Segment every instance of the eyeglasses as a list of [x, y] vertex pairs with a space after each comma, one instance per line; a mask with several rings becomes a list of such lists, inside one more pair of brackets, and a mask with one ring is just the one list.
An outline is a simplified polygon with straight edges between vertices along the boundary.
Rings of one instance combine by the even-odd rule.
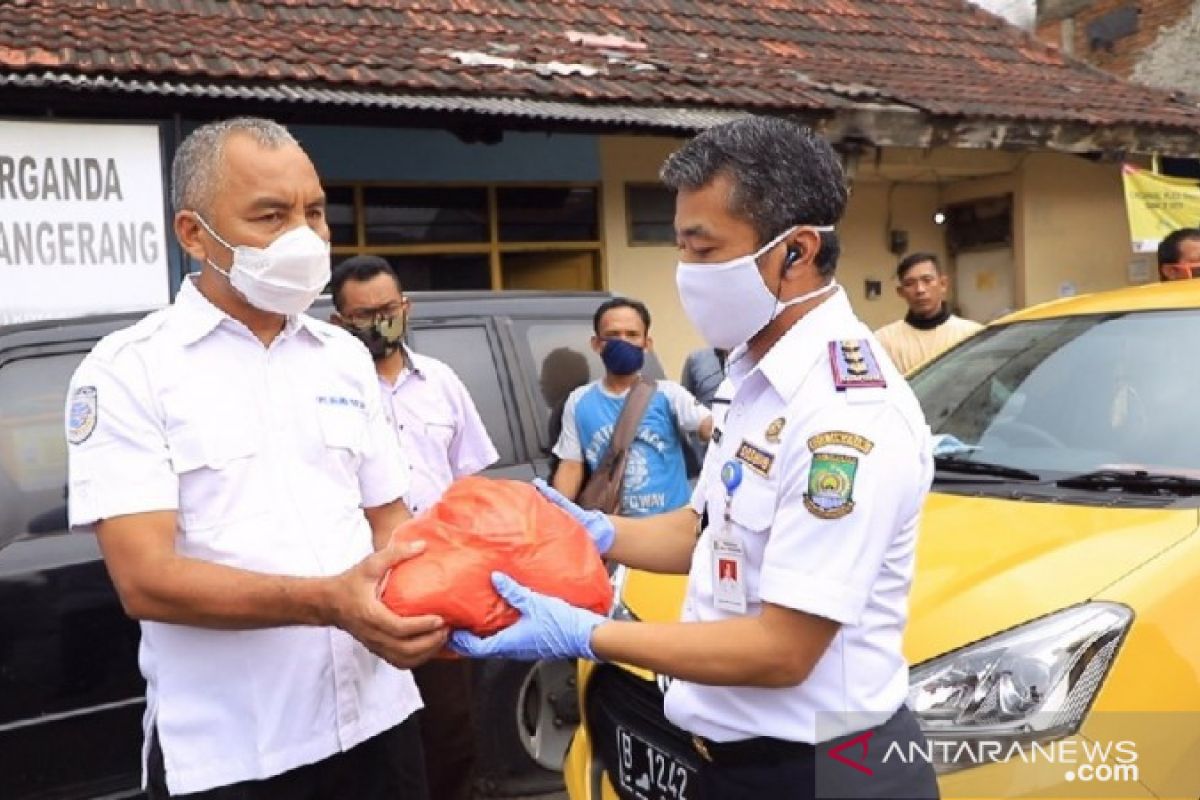
[[377, 318], [392, 318], [398, 316], [404, 309], [405, 305], [403, 301], [395, 301], [373, 308], [361, 308], [350, 311], [341, 316], [352, 324], [358, 326], [370, 326]]

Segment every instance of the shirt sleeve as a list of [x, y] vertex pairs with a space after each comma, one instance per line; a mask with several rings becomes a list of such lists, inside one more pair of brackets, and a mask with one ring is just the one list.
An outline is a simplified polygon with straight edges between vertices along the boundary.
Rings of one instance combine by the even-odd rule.
[[868, 425], [834, 425], [823, 442], [813, 434], [793, 453], [794, 464], [784, 462], [760, 580], [761, 600], [847, 624], [858, 624], [887, 558], [900, 556], [896, 548], [911, 550], [915, 545], [916, 526], [931, 474], [927, 450], [897, 411], [884, 406], [876, 422]]
[[365, 351], [361, 355], [366, 359], [369, 375], [364, 376], [363, 393], [367, 416], [367, 434], [363, 449], [363, 457], [359, 465], [358, 476], [362, 508], [371, 508], [386, 505], [407, 495], [411, 488], [410, 468], [401, 448], [399, 438], [385, 415], [373, 367]]
[[126, 349], [110, 359], [89, 355], [76, 371], [70, 383], [66, 403], [66, 436], [68, 443], [68, 508], [71, 527], [91, 530], [97, 522], [116, 516], [157, 511], [178, 511], [179, 501], [179, 482], [171, 463], [165, 432], [141, 360]]
[[576, 423], [576, 408], [586, 387], [582, 387], [573, 391], [568, 397], [563, 409], [561, 433], [558, 440], [553, 449], [553, 453], [561, 459], [567, 461], [584, 462], [583, 454]]
[[452, 472], [455, 478], [471, 475], [496, 462], [499, 457], [467, 388], [452, 370], [447, 369], [446, 386], [451, 395], [452, 405], [456, 413], [455, 433], [449, 448], [449, 459]]
[[700, 403], [688, 390], [678, 384], [667, 381], [659, 381], [659, 389], [667, 396], [673, 413], [679, 425], [684, 431], [691, 432], [697, 431], [704, 420], [711, 416], [711, 411]]

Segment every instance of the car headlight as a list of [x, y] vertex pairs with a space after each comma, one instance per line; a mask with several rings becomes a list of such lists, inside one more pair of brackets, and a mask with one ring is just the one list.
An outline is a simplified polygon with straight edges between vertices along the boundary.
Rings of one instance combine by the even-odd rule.
[[[1130, 609], [1122, 605], [1106, 602], [1091, 602], [1056, 612], [928, 661], [911, 671], [908, 701], [930, 742], [996, 742], [1022, 745], [1062, 738], [1077, 732], [1106, 676], [1134, 616]], [[963, 748], [934, 748], [932, 752], [948, 754], [934, 766], [943, 773], [979, 764]]]
[[640, 622], [640, 618], [624, 604], [623, 593], [628, 572], [628, 568], [622, 565], [617, 565], [611, 575], [610, 579], [613, 589], [613, 605], [609, 612], [609, 619], [616, 621], [627, 621]]

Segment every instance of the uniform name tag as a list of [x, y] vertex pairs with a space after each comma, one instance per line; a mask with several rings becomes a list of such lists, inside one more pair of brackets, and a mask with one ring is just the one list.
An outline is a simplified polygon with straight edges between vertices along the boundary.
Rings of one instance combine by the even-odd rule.
[[317, 404], [325, 406], [333, 406], [350, 407], [366, 411], [366, 406], [364, 402], [356, 398], [341, 396], [334, 396], [322, 395], [317, 397]]
[[743, 440], [736, 452], [735, 457], [757, 473], [764, 477], [768, 477], [774, 461], [775, 456], [747, 441]]

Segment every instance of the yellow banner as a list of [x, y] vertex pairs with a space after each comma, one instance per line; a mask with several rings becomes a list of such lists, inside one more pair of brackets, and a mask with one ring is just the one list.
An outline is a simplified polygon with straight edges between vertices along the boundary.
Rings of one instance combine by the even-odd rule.
[[1200, 226], [1200, 183], [1195, 180], [1164, 176], [1125, 164], [1122, 171], [1125, 197], [1134, 251], [1139, 253], [1154, 252], [1162, 239], [1171, 232], [1179, 228]]

